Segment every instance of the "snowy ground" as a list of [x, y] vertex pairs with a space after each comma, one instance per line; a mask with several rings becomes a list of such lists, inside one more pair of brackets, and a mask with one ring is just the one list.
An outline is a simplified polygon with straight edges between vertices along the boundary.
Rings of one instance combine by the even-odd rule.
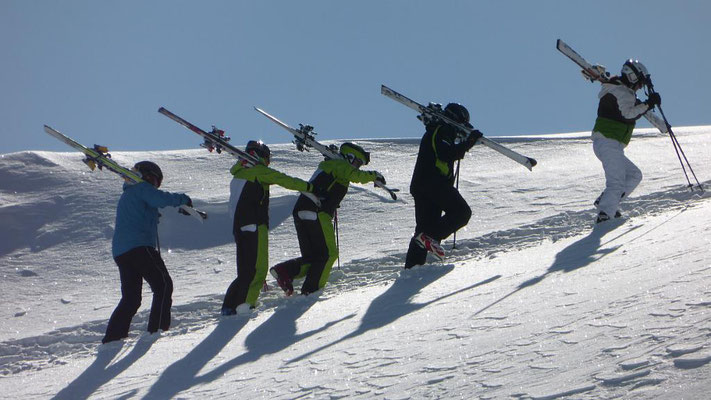
[[[532, 173], [487, 148], [475, 148], [463, 162], [460, 189], [474, 211], [469, 226], [457, 234], [457, 245], [444, 264], [433, 263], [411, 271], [402, 271], [405, 250], [414, 225], [413, 204], [407, 190], [419, 140], [360, 140], [374, 154], [370, 167], [384, 172], [390, 186], [402, 189], [398, 203], [372, 187], [354, 186], [340, 208], [341, 270], [334, 270], [329, 284], [319, 298], [285, 297], [276, 289], [263, 294], [256, 314], [250, 317], [217, 317], [224, 291], [235, 275], [234, 250], [227, 211], [230, 157], [197, 150], [113, 154], [125, 166], [146, 158], [159, 162], [165, 173], [164, 190], [185, 191], [211, 216], [205, 225], [165, 208], [160, 230], [163, 256], [174, 279], [174, 324], [158, 338], [144, 335], [150, 292], [144, 290], [144, 303], [125, 342], [98, 346], [108, 318], [119, 297], [118, 272], [109, 254], [113, 220], [121, 182], [109, 172], [88, 172], [78, 153], [26, 152], [0, 155], [0, 321], [0, 398], [124, 398], [380, 398], [395, 399], [418, 398], [631, 398], [706, 399], [711, 389], [711, 226], [711, 195], [690, 192], [668, 137], [640, 129], [626, 152], [646, 174], [643, 183], [623, 207], [624, 223], [593, 228], [592, 202], [603, 186], [602, 173], [586, 134], [500, 139], [503, 144], [540, 161]], [[711, 188], [711, 127], [679, 127], [675, 131], [700, 181]], [[273, 167], [307, 179], [321, 157], [297, 152], [289, 145], [274, 145]], [[270, 232], [270, 260], [272, 264], [297, 255], [297, 244], [290, 218]], [[276, 189], [271, 196], [288, 204], [288, 192]]]

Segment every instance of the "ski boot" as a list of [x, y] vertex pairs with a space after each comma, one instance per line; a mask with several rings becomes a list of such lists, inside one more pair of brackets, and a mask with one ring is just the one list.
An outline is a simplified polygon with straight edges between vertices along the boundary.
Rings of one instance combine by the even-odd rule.
[[293, 281], [283, 269], [277, 266], [270, 269], [270, 274], [276, 279], [277, 283], [281, 289], [285, 292], [286, 296], [290, 296], [294, 293], [294, 288], [292, 283]]
[[[608, 214], [602, 211], [600, 211], [596, 219], [596, 223], [599, 223], [610, 220], [610, 218]], [[615, 219], [623, 217], [619, 210], [615, 213], [614, 217]]]
[[415, 238], [415, 240], [418, 245], [434, 255], [438, 260], [442, 261], [445, 257], [445, 253], [443, 249], [438, 242], [429, 236], [423, 233], [419, 233]]

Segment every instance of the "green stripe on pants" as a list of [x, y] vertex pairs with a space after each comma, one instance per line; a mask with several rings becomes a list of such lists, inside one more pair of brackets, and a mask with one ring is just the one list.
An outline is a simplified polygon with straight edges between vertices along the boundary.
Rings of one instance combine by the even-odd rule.
[[319, 289], [323, 288], [327, 282], [333, 265], [338, 256], [338, 249], [335, 238], [335, 233], [331, 216], [324, 212], [319, 212], [318, 215], [319, 222], [321, 226], [328, 251], [328, 257], [319, 281]]
[[246, 299], [246, 303], [256, 307], [256, 303], [268, 271], [268, 229], [267, 225], [259, 225], [257, 229], [257, 254], [255, 266], [255, 276], [249, 286]]

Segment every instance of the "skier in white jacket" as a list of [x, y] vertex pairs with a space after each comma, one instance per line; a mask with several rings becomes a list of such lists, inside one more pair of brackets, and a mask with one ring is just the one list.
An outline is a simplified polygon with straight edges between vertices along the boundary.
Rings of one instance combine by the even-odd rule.
[[594, 203], [599, 211], [596, 221], [598, 223], [608, 220], [612, 217], [618, 218], [622, 215], [619, 210], [619, 205], [622, 198], [629, 196], [642, 180], [642, 174], [639, 168], [625, 156], [624, 149], [629, 143], [636, 121], [656, 105], [661, 104], [660, 96], [655, 92], [650, 93], [647, 100], [643, 102], [636, 97], [636, 92], [649, 82], [649, 74], [645, 66], [637, 60], [630, 59], [624, 63], [620, 76], [613, 76], [608, 82], [604, 83], [598, 96], [600, 100], [595, 125], [592, 133], [593, 149], [596, 156], [601, 162], [604, 170], [606, 181], [605, 189]]

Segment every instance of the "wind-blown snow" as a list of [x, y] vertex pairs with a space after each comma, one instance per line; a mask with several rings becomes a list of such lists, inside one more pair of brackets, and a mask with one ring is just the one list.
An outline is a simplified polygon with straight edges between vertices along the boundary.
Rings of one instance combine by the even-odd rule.
[[[419, 140], [360, 140], [372, 153], [371, 167], [384, 173], [389, 186], [401, 189], [399, 202], [370, 186], [353, 185], [339, 211], [341, 260], [320, 296], [286, 298], [268, 277], [272, 290], [262, 294], [257, 312], [250, 317], [218, 317], [223, 294], [236, 273], [228, 209], [230, 156], [210, 154], [201, 149], [164, 152], [116, 152], [112, 156], [123, 165], [150, 158], [164, 168], [164, 190], [187, 192], [211, 216], [204, 224], [165, 208], [160, 228], [162, 253], [174, 281], [173, 326], [158, 337], [144, 334], [150, 297], [146, 284], [143, 304], [126, 341], [99, 345], [107, 321], [120, 296], [117, 269], [109, 253], [115, 208], [122, 182], [108, 171], [89, 172], [77, 152], [25, 152], [0, 155], [0, 305], [0, 398], [149, 398], [442, 398], [529, 398], [533, 399], [668, 398], [706, 399], [711, 391], [711, 239], [709, 194], [689, 191], [668, 136], [639, 129], [626, 152], [646, 175], [637, 191], [623, 203], [624, 222], [594, 227], [592, 202], [605, 184], [588, 138], [577, 134], [498, 139], [504, 144], [539, 161], [532, 173], [485, 147], [475, 147], [461, 164], [460, 189], [474, 211], [468, 227], [457, 233], [456, 249], [450, 250], [446, 261], [403, 272], [404, 255], [414, 226], [414, 205], [407, 191]], [[298, 247], [287, 205], [294, 199], [289, 191], [273, 188], [274, 220], [288, 218], [270, 232], [270, 264], [298, 255]], [[711, 187], [711, 126], [674, 129], [701, 183]], [[274, 145], [273, 167], [308, 180], [321, 157], [312, 153], [299, 153], [289, 145]]]

